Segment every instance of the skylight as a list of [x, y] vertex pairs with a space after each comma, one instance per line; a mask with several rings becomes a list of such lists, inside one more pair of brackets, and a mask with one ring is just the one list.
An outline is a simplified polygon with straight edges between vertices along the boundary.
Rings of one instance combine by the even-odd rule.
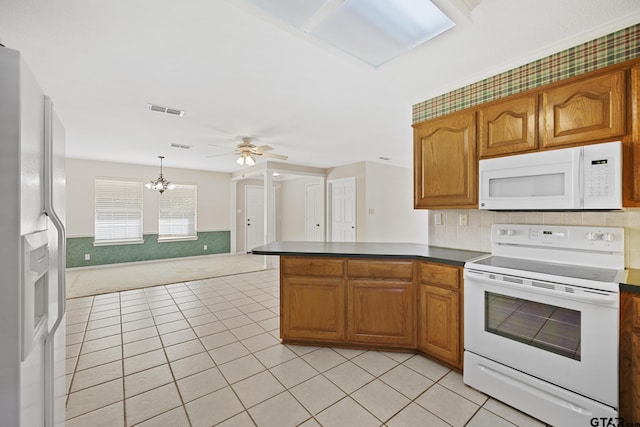
[[252, 4], [297, 28], [361, 60], [372, 66], [377, 67], [433, 38], [456, 25], [456, 24], [429, 0], [280, 0], [249, 0]]

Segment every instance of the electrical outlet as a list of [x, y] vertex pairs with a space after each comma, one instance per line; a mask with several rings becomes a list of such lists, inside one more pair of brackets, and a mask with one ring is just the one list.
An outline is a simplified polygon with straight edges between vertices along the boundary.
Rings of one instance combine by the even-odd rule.
[[440, 213], [438, 213], [434, 215], [434, 219], [435, 225], [442, 225], [442, 214]]
[[207, 245], [204, 245], [203, 250], [205, 250], [206, 251], [208, 247]]
[[85, 254], [84, 256], [84, 260], [87, 261], [91, 260], [90, 259], [90, 254]]
[[459, 226], [468, 226], [468, 214], [464, 213], [466, 214], [459, 214], [458, 219]]

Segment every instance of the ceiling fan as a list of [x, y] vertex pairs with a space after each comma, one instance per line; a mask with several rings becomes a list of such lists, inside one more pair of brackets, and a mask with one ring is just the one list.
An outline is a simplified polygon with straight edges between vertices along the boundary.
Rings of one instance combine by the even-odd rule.
[[[278, 154], [269, 152], [273, 150], [273, 148], [267, 145], [256, 146], [253, 142], [253, 137], [242, 137], [242, 142], [238, 144], [235, 150], [235, 154], [239, 156], [236, 162], [240, 165], [245, 165], [250, 166], [255, 165], [256, 161], [255, 156], [263, 156], [283, 160], [287, 160], [288, 156]], [[216, 157], [225, 154], [218, 154], [220, 155], [208, 156], [209, 157]]]

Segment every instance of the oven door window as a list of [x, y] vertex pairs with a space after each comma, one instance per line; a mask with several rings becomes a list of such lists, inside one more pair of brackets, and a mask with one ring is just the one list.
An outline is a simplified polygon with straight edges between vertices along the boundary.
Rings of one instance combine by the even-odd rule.
[[490, 292], [485, 292], [485, 331], [560, 355], [576, 360], [580, 360], [581, 313], [578, 311]]

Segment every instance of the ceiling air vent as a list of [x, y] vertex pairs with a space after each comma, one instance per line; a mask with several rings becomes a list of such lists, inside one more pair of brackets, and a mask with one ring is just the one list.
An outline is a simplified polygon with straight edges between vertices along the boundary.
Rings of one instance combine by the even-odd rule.
[[154, 111], [160, 112], [168, 114], [182, 117], [184, 115], [184, 111], [183, 110], [167, 107], [153, 104], [149, 104], [147, 105], [149, 110]]
[[192, 148], [192, 146], [180, 144], [175, 143], [171, 143], [170, 145], [172, 148], [187, 149], [187, 150], [191, 148]]

